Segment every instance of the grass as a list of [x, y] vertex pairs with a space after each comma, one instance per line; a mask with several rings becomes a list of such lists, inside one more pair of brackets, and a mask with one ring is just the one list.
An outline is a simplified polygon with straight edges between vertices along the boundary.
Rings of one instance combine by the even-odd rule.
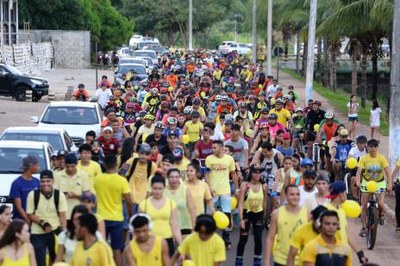
[[[314, 90], [319, 93], [323, 97], [330, 101], [329, 102], [335, 109], [343, 114], [347, 114], [347, 104], [350, 98], [350, 94], [342, 90], [338, 89], [334, 92], [328, 88], [323, 86], [318, 82], [314, 82], [313, 87]], [[386, 111], [381, 105], [382, 112], [381, 116], [380, 133], [385, 136], [389, 136], [389, 118], [386, 113]], [[370, 101], [367, 101], [366, 108], [360, 108], [359, 113], [359, 121], [363, 124], [369, 126], [370, 109], [372, 105]], [[304, 81], [305, 79], [301, 75], [290, 69], [283, 68], [280, 70], [286, 73], [299, 80]], [[382, 101], [377, 100], [382, 103]]]

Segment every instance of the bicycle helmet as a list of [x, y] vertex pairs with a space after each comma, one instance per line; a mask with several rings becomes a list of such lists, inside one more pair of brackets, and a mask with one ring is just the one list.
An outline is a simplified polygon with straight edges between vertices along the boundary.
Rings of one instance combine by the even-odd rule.
[[170, 124], [177, 124], [177, 119], [174, 117], [170, 117], [167, 119], [167, 123]]
[[240, 102], [239, 105], [239, 107], [247, 107], [247, 104], [244, 102]]
[[227, 101], [229, 97], [227, 96], [229, 95], [222, 95], [221, 100], [226, 101]]
[[278, 118], [277, 114], [273, 113], [269, 114], [268, 118], [271, 119], [277, 119]]
[[268, 113], [269, 111], [270, 110], [266, 107], [265, 107], [261, 109], [260, 112], [261, 113]]
[[184, 108], [183, 112], [186, 116], [187, 115], [191, 114], [192, 110], [192, 107], [190, 106], [188, 106]]
[[149, 120], [154, 120], [155, 119], [153, 115], [149, 114], [146, 114], [144, 117], [144, 119]]
[[233, 122], [234, 118], [232, 114], [226, 114], [225, 119], [226, 120], [232, 120]]
[[266, 122], [262, 122], [259, 127], [261, 129], [269, 128], [268, 127], [268, 123]]
[[279, 98], [275, 100], [275, 104], [279, 104], [277, 103], [282, 104], [283, 104], [283, 100], [280, 98]]
[[301, 107], [297, 107], [295, 110], [295, 113], [300, 112], [304, 113], [302, 112], [304, 112], [302, 108]]
[[359, 135], [358, 137], [357, 135], [356, 142], [357, 143], [365, 143], [363, 144], [367, 143], [367, 137], [363, 135]]
[[155, 128], [159, 129], [163, 129], [164, 127], [163, 123], [160, 121], [156, 121], [154, 124]]
[[314, 166], [314, 165], [313, 161], [309, 158], [303, 158], [305, 159], [301, 160], [301, 164], [300, 162], [301, 167]]
[[156, 88], [152, 88], [150, 92], [153, 94], [157, 94], [158, 93], [158, 89]]
[[141, 117], [145, 117], [147, 114], [147, 112], [143, 110], [139, 112], [138, 116]]
[[327, 119], [331, 119], [333, 118], [335, 114], [333, 110], [331, 109], [327, 109], [325, 114], [325, 118]]
[[222, 98], [222, 96], [220, 95], [216, 95], [215, 99], [216, 101], [220, 101]]
[[261, 91], [258, 96], [266, 96], [266, 92], [262, 91]]

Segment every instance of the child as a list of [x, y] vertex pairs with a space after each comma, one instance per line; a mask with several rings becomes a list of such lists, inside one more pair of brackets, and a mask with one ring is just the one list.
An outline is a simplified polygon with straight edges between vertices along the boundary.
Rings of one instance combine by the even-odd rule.
[[355, 133], [358, 120], [358, 113], [359, 105], [357, 102], [357, 96], [355, 95], [351, 95], [349, 103], [347, 104], [348, 112], [348, 120], [350, 123], [349, 137], [351, 138], [355, 136]]
[[380, 108], [377, 100], [373, 100], [372, 103], [372, 107], [370, 117], [371, 136], [371, 139], [374, 138], [374, 133], [377, 128], [379, 131], [380, 122], [380, 115], [382, 111], [381, 108]]
[[155, 162], [157, 166], [157, 167], [161, 167], [161, 164], [162, 156], [159, 152], [159, 148], [157, 142], [153, 141], [150, 144], [151, 149], [151, 153], [149, 159], [151, 161]]

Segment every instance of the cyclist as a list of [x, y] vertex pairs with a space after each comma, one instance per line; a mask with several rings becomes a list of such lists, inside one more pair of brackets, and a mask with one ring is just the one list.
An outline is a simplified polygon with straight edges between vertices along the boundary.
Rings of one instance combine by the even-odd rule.
[[362, 210], [361, 217], [362, 227], [360, 231], [360, 236], [365, 237], [367, 232], [365, 227], [366, 225], [366, 217], [367, 203], [372, 194], [367, 191], [366, 185], [368, 181], [376, 181], [378, 185], [377, 197], [378, 203], [379, 214], [378, 219], [379, 224], [382, 225], [385, 223], [384, 216], [384, 194], [383, 192], [387, 189], [390, 193], [392, 190], [392, 176], [390, 175], [388, 162], [382, 154], [378, 153], [378, 149], [379, 143], [376, 139], [371, 139], [367, 141], [368, 153], [362, 157], [359, 162], [356, 177], [356, 181], [357, 187], [359, 187], [361, 191], [361, 200]]
[[[359, 159], [363, 156], [367, 154], [367, 149], [366, 145], [367, 141], [367, 137], [363, 135], [359, 135], [356, 139], [356, 146], [352, 148], [349, 152], [348, 157], [352, 157], [359, 161]], [[350, 185], [351, 194], [353, 198], [353, 199], [358, 200], [358, 190], [356, 186], [356, 179], [357, 167], [355, 168], [350, 170], [350, 176], [351, 180]]]
[[[344, 170], [347, 158], [350, 151], [355, 145], [353, 141], [348, 139], [348, 132], [346, 129], [342, 129], [339, 134], [341, 139], [338, 141], [334, 142], [332, 147], [331, 150], [331, 162], [333, 167], [333, 171], [334, 177], [339, 178], [341, 179], [344, 175], [343, 170]], [[339, 173], [342, 169], [342, 176], [339, 176]]]
[[[291, 128], [289, 127], [293, 125], [293, 120], [291, 114], [287, 109], [283, 108], [283, 100], [281, 99], [277, 99], [275, 102], [275, 108], [271, 109], [269, 113], [270, 114], [276, 114], [278, 118], [277, 117], [277, 122], [281, 123], [283, 125], [288, 128]], [[288, 124], [289, 121], [290, 126]]]
[[270, 135], [271, 138], [275, 138], [277, 134], [278, 131], [281, 130], [284, 132], [285, 132], [285, 126], [277, 121], [278, 117], [275, 113], [270, 113], [268, 117], [269, 119], [268, 123], [268, 127]]
[[302, 148], [304, 137], [305, 121], [303, 109], [299, 107], [295, 109], [295, 113], [292, 116], [294, 125], [293, 126], [293, 137], [292, 146], [295, 150], [302, 151]]
[[250, 155], [254, 155], [264, 142], [270, 141], [270, 138], [268, 130], [268, 123], [264, 122], [259, 125], [260, 132], [254, 139], [253, 145], [251, 151]]
[[306, 135], [308, 150], [307, 150], [308, 155], [307, 157], [311, 158], [312, 156], [312, 145], [315, 140], [316, 140], [316, 136], [314, 133], [314, 127], [317, 123], [319, 125], [324, 118], [326, 112], [320, 109], [321, 103], [322, 102], [317, 101], [313, 101], [311, 110], [305, 110], [306, 116], [305, 123], [306, 121]]

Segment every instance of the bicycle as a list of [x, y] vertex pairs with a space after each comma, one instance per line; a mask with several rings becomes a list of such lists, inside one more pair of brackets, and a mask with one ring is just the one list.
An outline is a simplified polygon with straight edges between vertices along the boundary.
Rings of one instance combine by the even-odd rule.
[[372, 193], [372, 195], [367, 204], [366, 229], [367, 233], [366, 236], [366, 240], [367, 248], [371, 251], [374, 247], [376, 239], [378, 226], [378, 205], [376, 197], [376, 193]]

